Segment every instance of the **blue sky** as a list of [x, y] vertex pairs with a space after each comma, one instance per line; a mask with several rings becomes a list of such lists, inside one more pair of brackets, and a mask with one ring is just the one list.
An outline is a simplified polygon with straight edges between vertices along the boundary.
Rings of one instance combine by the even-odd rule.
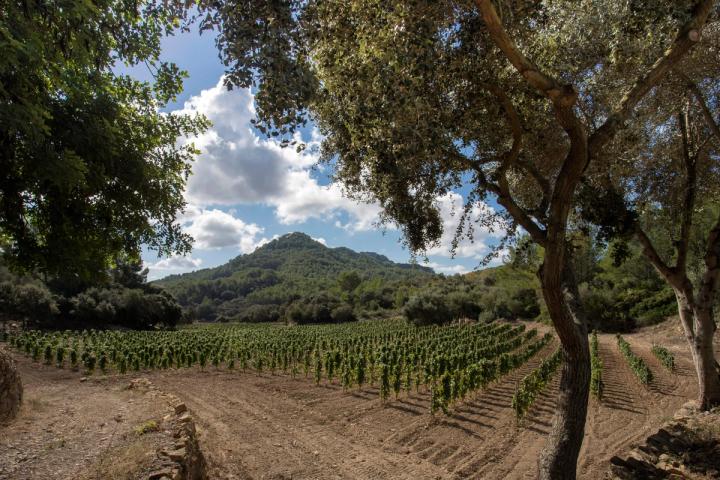
[[[254, 131], [249, 122], [253, 115], [253, 95], [248, 89], [228, 91], [220, 84], [224, 69], [218, 57], [211, 31], [201, 35], [193, 31], [166, 38], [163, 44], [163, 60], [174, 62], [189, 73], [183, 93], [166, 110], [171, 111], [201, 112], [210, 118], [214, 126], [200, 138], [190, 139], [203, 152], [196, 160], [185, 192], [188, 208], [181, 218], [184, 229], [195, 238], [193, 252], [187, 257], [158, 258], [154, 252], [145, 252], [144, 257], [151, 279], [219, 265], [238, 255], [250, 253], [258, 246], [278, 236], [295, 231], [304, 232], [331, 247], [345, 246], [358, 251], [371, 251], [383, 254], [395, 261], [408, 262], [411, 254], [401, 245], [399, 232], [392, 228], [378, 230], [374, 225], [379, 209], [376, 205], [356, 203], [342, 196], [340, 186], [328, 184], [327, 173], [312, 168], [316, 160], [312, 153], [299, 154], [290, 148], [284, 149]], [[462, 273], [478, 268], [480, 260], [497, 240], [496, 235], [486, 231], [475, 231], [475, 243], [464, 241], [452, 259], [449, 247], [458, 221], [453, 209], [462, 207], [463, 195], [459, 192], [438, 199], [446, 231], [440, 245], [429, 252], [427, 265], [444, 274]], [[151, 75], [145, 66], [119, 70], [148, 81]], [[320, 141], [309, 128], [302, 140], [311, 143]]]

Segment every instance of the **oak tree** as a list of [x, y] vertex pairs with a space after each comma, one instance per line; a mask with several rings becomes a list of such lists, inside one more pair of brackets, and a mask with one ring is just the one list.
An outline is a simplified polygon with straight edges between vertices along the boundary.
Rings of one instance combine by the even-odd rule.
[[[652, 2], [588, 1], [516, 2], [492, 0], [385, 2], [367, 0], [266, 2], [262, 1], [210, 0], [201, 3], [202, 28], [217, 29], [220, 54], [227, 67], [226, 83], [230, 87], [255, 88], [256, 128], [288, 145], [295, 143], [294, 134], [311, 119], [323, 135], [321, 159], [334, 167], [335, 178], [352, 198], [377, 201], [382, 206], [383, 220], [397, 224], [411, 250], [421, 252], [438, 242], [443, 229], [437, 199], [460, 187], [467, 191], [457, 236], [472, 236], [475, 226], [507, 228], [509, 235], [523, 229], [546, 252], [539, 274], [548, 311], [561, 342], [563, 360], [558, 407], [548, 445], [540, 459], [540, 477], [546, 479], [575, 478], [577, 459], [583, 439], [590, 375], [588, 335], [569, 261], [568, 227], [578, 185], [591, 163], [604, 161], [603, 151], [633, 119], [637, 106], [699, 41], [706, 23], [717, 7], [714, 1], [664, 1]], [[494, 198], [503, 210], [485, 209], [477, 220], [474, 207]]]
[[[183, 74], [176, 66], [159, 61], [160, 39], [177, 27], [177, 15], [184, 15], [184, 8], [169, 8], [167, 2], [110, 0], [88, 2], [11, 0], [0, 5], [0, 231], [4, 259], [16, 268], [90, 282], [105, 275], [114, 258], [121, 254], [138, 258], [142, 244], [163, 254], [187, 252], [191, 239], [182, 232], [175, 216], [184, 207], [183, 192], [191, 161], [196, 152], [191, 143], [178, 143], [179, 137], [198, 134], [207, 124], [202, 117], [164, 114], [159, 110], [181, 91]], [[21, 385], [10, 359], [0, 350], [0, 421], [13, 416], [21, 398]], [[146, 64], [156, 79], [152, 82], [140, 82], [116, 72], [122, 62], [129, 65]]]

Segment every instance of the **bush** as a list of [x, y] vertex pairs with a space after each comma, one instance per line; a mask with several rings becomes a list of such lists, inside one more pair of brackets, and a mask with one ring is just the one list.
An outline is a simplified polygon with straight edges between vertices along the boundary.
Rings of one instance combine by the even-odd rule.
[[34, 325], [45, 326], [51, 323], [59, 312], [58, 306], [55, 298], [47, 288], [43, 284], [35, 283], [26, 283], [16, 284], [9, 281], [0, 282], [0, 316], [8, 317], [28, 321]]
[[403, 310], [405, 317], [411, 322], [417, 325], [445, 324], [453, 319], [452, 313], [446, 304], [444, 298], [437, 294], [431, 293], [424, 293], [411, 297], [408, 301]]
[[237, 316], [237, 320], [241, 322], [255, 323], [274, 322], [279, 320], [280, 316], [280, 308], [276, 305], [266, 305], [256, 304], [250, 306]]
[[355, 314], [352, 307], [347, 304], [343, 304], [333, 309], [331, 314], [333, 321], [337, 323], [341, 323], [350, 322], [356, 320]]
[[329, 323], [333, 321], [332, 312], [340, 303], [338, 299], [324, 294], [319, 294], [302, 298], [292, 303], [285, 311], [285, 318], [286, 322], [296, 324], [321, 323]]
[[464, 292], [452, 292], [447, 295], [445, 302], [453, 318], [476, 318], [482, 310], [474, 297], [470, 293]]
[[114, 288], [102, 289], [92, 288], [70, 299], [71, 308], [69, 315], [73, 322], [89, 327], [103, 328], [112, 325], [120, 325], [137, 329], [150, 329], [158, 325], [173, 327], [179, 322], [182, 313], [181, 308], [170, 295], [164, 292], [158, 293], [148, 293], [140, 289]]

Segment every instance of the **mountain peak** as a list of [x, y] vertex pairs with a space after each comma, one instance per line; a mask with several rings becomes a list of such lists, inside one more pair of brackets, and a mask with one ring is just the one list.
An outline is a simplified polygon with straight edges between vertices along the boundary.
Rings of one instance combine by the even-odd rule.
[[279, 248], [315, 248], [319, 247], [326, 248], [323, 244], [315, 240], [307, 234], [300, 232], [293, 232], [281, 236], [273, 240], [262, 247], [270, 249]]

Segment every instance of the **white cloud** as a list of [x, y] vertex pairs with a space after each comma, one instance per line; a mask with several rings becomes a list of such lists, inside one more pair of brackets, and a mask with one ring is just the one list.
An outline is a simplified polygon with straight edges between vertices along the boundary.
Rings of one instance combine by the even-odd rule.
[[428, 262], [423, 265], [433, 269], [437, 273], [442, 273], [448, 275], [461, 274], [465, 274], [471, 271], [463, 265], [447, 265], [441, 264], [434, 262]]
[[[282, 149], [277, 142], [259, 137], [251, 128], [250, 120], [254, 118], [253, 97], [248, 89], [236, 89], [229, 91], [223, 86], [221, 79], [215, 87], [205, 90], [190, 99], [178, 113], [202, 113], [214, 123], [211, 129], [197, 138], [191, 139], [202, 152], [193, 165], [193, 173], [188, 182], [185, 196], [190, 203], [203, 207], [258, 203], [272, 206], [279, 221], [284, 224], [302, 223], [312, 218], [336, 220], [343, 211], [350, 219], [342, 226], [349, 230], [370, 230], [377, 219], [380, 210], [377, 205], [358, 203], [343, 196], [338, 185], [321, 185], [311, 174], [310, 167], [319, 160], [311, 147], [300, 154], [291, 147]], [[309, 144], [316, 145], [319, 141], [318, 132], [313, 130]]]
[[161, 259], [153, 263], [147, 263], [146, 266], [149, 270], [148, 277], [149, 280], [155, 280], [167, 274], [178, 273], [183, 273], [195, 270], [200, 267], [202, 263], [202, 259], [198, 258], [194, 258], [190, 255], [185, 256], [179, 255], [175, 255], [170, 257]]
[[[478, 203], [472, 207], [470, 214], [466, 221], [466, 233], [469, 224], [473, 226], [473, 241], [466, 238], [461, 239], [455, 251], [455, 257], [481, 259], [491, 251], [490, 244], [501, 237], [503, 233], [502, 225], [498, 225], [492, 232], [490, 228], [476, 222], [481, 218], [493, 214], [495, 210], [483, 203]], [[450, 192], [437, 200], [438, 207], [443, 221], [443, 233], [438, 245], [428, 249], [427, 254], [445, 257], [452, 257], [452, 244], [463, 212], [464, 202], [462, 195], [454, 192]]]
[[196, 259], [189, 255], [187, 256], [177, 255], [162, 259], [147, 266], [150, 268], [161, 270], [168, 270], [187, 269], [198, 268], [202, 263], [202, 259]]
[[324, 238], [320, 237], [311, 237], [314, 241], [318, 242], [325, 246], [327, 246], [327, 242]]
[[243, 253], [251, 253], [260, 245], [267, 242], [267, 238], [257, 238], [264, 232], [263, 228], [253, 223], [247, 223], [229, 213], [217, 209], [201, 210], [194, 215], [186, 226], [185, 231], [193, 237], [195, 248], [202, 250], [236, 247]]

